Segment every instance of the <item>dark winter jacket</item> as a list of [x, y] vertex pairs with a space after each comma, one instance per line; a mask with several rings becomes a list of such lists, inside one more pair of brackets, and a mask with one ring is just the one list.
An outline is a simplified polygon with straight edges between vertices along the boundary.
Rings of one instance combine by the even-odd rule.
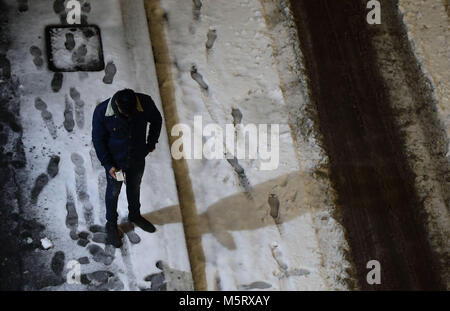
[[[123, 118], [112, 103], [115, 101], [113, 97], [97, 105], [93, 114], [92, 129], [92, 140], [97, 156], [104, 168], [108, 171], [113, 167], [120, 169], [127, 169], [131, 161], [142, 159], [153, 149], [159, 138], [162, 124], [162, 117], [151, 97], [144, 94], [136, 93], [137, 97], [136, 106], [137, 112], [128, 120]], [[148, 121], [150, 124], [150, 129], [146, 138]]]

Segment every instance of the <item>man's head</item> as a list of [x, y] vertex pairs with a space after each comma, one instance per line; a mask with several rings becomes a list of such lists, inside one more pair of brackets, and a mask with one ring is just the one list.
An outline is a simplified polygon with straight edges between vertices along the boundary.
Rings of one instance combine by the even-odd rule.
[[115, 106], [116, 104], [119, 112], [120, 113], [126, 117], [130, 117], [132, 115], [136, 112], [136, 95], [134, 91], [130, 89], [124, 89], [122, 90], [117, 92], [115, 96]]

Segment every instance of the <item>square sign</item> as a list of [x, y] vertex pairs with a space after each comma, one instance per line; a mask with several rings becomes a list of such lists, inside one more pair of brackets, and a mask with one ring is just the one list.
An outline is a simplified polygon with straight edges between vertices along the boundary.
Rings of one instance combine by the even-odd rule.
[[105, 68], [100, 30], [98, 26], [92, 25], [59, 25], [55, 26], [47, 26], [46, 30], [47, 52], [49, 69], [55, 72], [97, 71], [101, 71]]

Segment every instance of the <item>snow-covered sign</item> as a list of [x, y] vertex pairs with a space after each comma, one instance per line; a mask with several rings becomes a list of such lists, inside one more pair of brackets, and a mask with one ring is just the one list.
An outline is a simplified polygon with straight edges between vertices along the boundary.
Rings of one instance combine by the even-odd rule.
[[82, 26], [59, 26], [46, 26], [47, 47], [49, 63], [49, 69], [58, 72], [91, 71], [99, 71], [103, 70], [105, 66], [104, 62], [102, 45], [100, 33], [100, 29], [96, 25]]

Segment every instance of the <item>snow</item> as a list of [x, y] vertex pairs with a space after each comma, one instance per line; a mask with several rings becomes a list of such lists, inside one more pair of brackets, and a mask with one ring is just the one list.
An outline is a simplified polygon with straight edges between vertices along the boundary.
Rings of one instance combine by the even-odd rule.
[[[105, 186], [105, 170], [99, 166], [91, 141], [91, 130], [92, 114], [96, 105], [108, 98], [118, 90], [127, 87], [151, 95], [162, 113], [151, 48], [142, 1], [95, 0], [91, 4], [92, 9], [88, 15], [88, 22], [98, 25], [102, 34], [105, 62], [113, 62], [117, 69], [112, 85], [103, 83], [105, 72], [73, 73], [63, 73], [62, 89], [55, 92], [50, 85], [54, 74], [47, 69], [46, 56], [44, 66], [37, 67], [30, 52], [30, 46], [37, 46], [41, 51], [45, 51], [44, 26], [59, 24], [61, 19], [53, 12], [53, 1], [29, 1], [29, 11], [21, 13], [13, 10], [9, 19], [14, 39], [8, 55], [14, 75], [21, 81], [21, 112], [23, 127], [23, 142], [25, 147], [27, 163], [24, 189], [32, 189], [37, 176], [46, 173], [50, 156], [60, 156], [59, 173], [53, 178], [49, 177], [48, 182], [39, 195], [35, 204], [30, 200], [23, 212], [46, 226], [45, 233], [54, 245], [54, 251], [64, 251], [66, 262], [88, 256], [91, 263], [82, 267], [82, 274], [104, 269], [113, 272], [119, 279], [116, 289], [137, 290], [151, 286], [143, 279], [150, 274], [162, 272], [155, 264], [161, 260], [166, 265], [165, 272], [179, 273], [185, 276], [183, 283], [174, 278], [167, 287], [181, 289], [193, 288], [183, 229], [181, 222], [169, 223], [163, 221], [157, 224], [157, 233], [149, 234], [136, 227], [135, 232], [141, 239], [140, 243], [132, 245], [125, 235], [123, 248], [115, 250], [93, 242], [85, 248], [78, 245], [70, 236], [70, 228], [66, 226], [67, 206], [73, 201], [78, 219], [77, 232], [88, 231], [92, 224], [105, 224], [104, 190]], [[166, 207], [174, 207], [174, 215], [179, 215], [178, 199], [171, 164], [167, 135], [164, 127], [155, 152], [148, 156], [141, 189], [142, 214], [151, 214]], [[119, 220], [127, 217], [127, 205], [124, 185], [119, 200]], [[49, 267], [53, 251], [46, 255], [38, 252], [42, 265]], [[74, 126], [73, 132], [65, 129], [66, 115], [72, 115]], [[67, 284], [46, 288], [47, 290], [70, 289], [81, 289]], [[38, 96], [47, 106], [40, 111], [34, 106]], [[122, 13], [127, 14], [128, 25], [123, 24]], [[17, 1], [9, 0], [7, 4], [15, 8]], [[114, 255], [114, 261], [109, 265], [110, 257]], [[95, 256], [88, 250], [98, 251]], [[70, 108], [68, 114], [64, 113], [66, 107]], [[31, 266], [33, 262], [24, 262]], [[65, 267], [63, 275], [68, 273]]]
[[40, 240], [41, 242], [42, 247], [46, 250], [47, 250], [53, 247], [54, 246], [51, 240], [47, 238], [44, 238]]
[[350, 266], [348, 258], [349, 247], [345, 239], [343, 227], [334, 218], [338, 211], [335, 205], [335, 194], [328, 177], [329, 173], [326, 168], [329, 160], [325, 152], [322, 148], [321, 135], [313, 125], [318, 121], [314, 119], [316, 108], [309, 98], [308, 86], [309, 80], [305, 74], [304, 57], [300, 49], [299, 36], [294, 18], [290, 9], [289, 0], [263, 0], [264, 14], [268, 29], [268, 34], [273, 40], [274, 53], [277, 63], [283, 97], [288, 111], [288, 118], [292, 134], [295, 138], [297, 159], [300, 165], [305, 195], [305, 200], [303, 204], [312, 208], [312, 216], [321, 257], [320, 273], [326, 281], [328, 289], [337, 290], [349, 289], [347, 281], [350, 277], [348, 273]]
[[[448, 12], [443, 2], [439, 0], [433, 0], [428, 3], [408, 0], [401, 0], [399, 3], [399, 9], [402, 15], [410, 42], [413, 48], [414, 53], [421, 65], [421, 68], [431, 82], [437, 99], [439, 104], [436, 107], [439, 118], [443, 125], [448, 138], [450, 136], [450, 99], [449, 95], [450, 85], [450, 74], [448, 69], [450, 65], [450, 46], [449, 44], [450, 34], [448, 26]], [[449, 158], [450, 152], [450, 144], [447, 148], [447, 158]]]
[[[223, 290], [252, 289], [248, 284], [265, 284], [268, 290], [319, 290], [344, 287], [335, 275], [342, 277], [347, 266], [342, 254], [344, 241], [342, 231], [329, 216], [331, 212], [325, 208], [321, 211], [322, 201], [314, 206], [318, 196], [323, 202], [327, 200], [326, 195], [314, 193], [317, 189], [316, 183], [311, 184], [309, 169], [314, 169], [320, 161], [313, 142], [309, 144], [310, 154], [297, 152], [291, 130], [289, 108], [280, 85], [284, 84], [280, 76], [272, 38], [265, 17], [263, 2], [256, 0], [233, 2], [222, 0], [203, 0], [199, 20], [194, 19], [192, 6], [176, 0], [165, 0], [160, 3], [167, 16], [165, 31], [172, 67], [176, 108], [180, 122], [193, 128], [195, 116], [203, 116], [203, 124], [216, 123], [223, 127], [227, 124], [233, 124], [233, 111], [239, 110], [242, 115], [242, 124], [280, 124], [280, 165], [274, 170], [260, 170], [260, 159], [239, 160], [238, 164], [243, 168], [245, 179], [239, 179], [234, 167], [225, 160], [186, 160], [195, 198], [195, 205], [202, 233], [201, 243], [206, 263], [206, 289], [211, 290]], [[327, 258], [336, 254], [335, 273], [323, 271], [330, 266], [323, 266], [324, 249], [321, 245], [324, 234], [318, 237], [317, 216], [329, 221], [324, 226], [329, 230]], [[276, 220], [271, 217], [269, 199], [273, 193], [280, 202], [280, 219]], [[207, 91], [191, 74], [192, 65], [196, 67], [207, 87]], [[291, 42], [286, 29], [280, 32], [279, 41]], [[215, 31], [217, 37], [211, 49], [206, 46], [211, 40], [211, 31]], [[236, 126], [236, 135], [242, 135], [242, 126]], [[306, 170], [299, 163], [310, 163]], [[301, 97], [301, 102], [307, 102], [307, 98]]]
[[[204, 0], [200, 10], [178, 0], [162, 0], [161, 4], [168, 17], [165, 30], [175, 89], [175, 105], [180, 122], [192, 126], [195, 116], [203, 116], [203, 123], [232, 124], [241, 117], [241, 123], [235, 126], [235, 136], [242, 136], [246, 124], [278, 124], [280, 131], [279, 166], [273, 170], [261, 170], [261, 159], [241, 159], [233, 163], [223, 160], [187, 160], [189, 177], [192, 185], [199, 227], [201, 248], [205, 257], [206, 290], [305, 290], [346, 289], [342, 282], [348, 264], [344, 257], [346, 247], [342, 230], [333, 218], [332, 191], [325, 178], [318, 179], [314, 174], [327, 160], [312, 131], [312, 122], [304, 112], [308, 98], [302, 90], [305, 78], [289, 65], [295, 61], [296, 54], [283, 42], [296, 43], [286, 20], [288, 10], [284, 6], [278, 23], [268, 19], [266, 10], [272, 5], [284, 1], [258, 0], [229, 1], [223, 0]], [[94, 224], [104, 225], [104, 202], [105, 172], [99, 165], [91, 141], [91, 118], [95, 106], [121, 88], [128, 87], [151, 95], [163, 113], [145, 12], [142, 0], [97, 0], [91, 2], [92, 10], [87, 14], [88, 22], [100, 26], [107, 72], [63, 73], [62, 88], [52, 85], [55, 77], [45, 66], [36, 66], [36, 56], [30, 53], [30, 46], [38, 47], [44, 59], [45, 39], [43, 35], [45, 26], [60, 23], [60, 17], [53, 12], [53, 3], [43, 0], [29, 1], [29, 11], [21, 13], [14, 12], [10, 19], [15, 40], [8, 54], [13, 72], [21, 82], [21, 112], [24, 128], [23, 139], [27, 162], [24, 188], [30, 192], [39, 176], [47, 176], [50, 156], [60, 157], [58, 174], [50, 176], [34, 204], [30, 198], [24, 212], [46, 226], [45, 234], [55, 247], [50, 251], [35, 250], [47, 269], [56, 250], [64, 252], [66, 262], [88, 256], [90, 263], [82, 265], [82, 273], [90, 274], [104, 269], [115, 274], [105, 286], [114, 290], [138, 290], [166, 286], [168, 290], [193, 289], [191, 269], [186, 241], [175, 182], [165, 124], [156, 151], [148, 157], [141, 190], [142, 213], [158, 227], [153, 235], [134, 229], [141, 241], [135, 245], [126, 234], [122, 249], [115, 250], [91, 241], [84, 249], [70, 238], [81, 232], [88, 232], [88, 239], [92, 238], [89, 228]], [[85, 285], [64, 283], [57, 286], [48, 286], [44, 290], [86, 290]], [[119, 200], [119, 219], [128, 216], [124, 185]], [[72, 54], [59, 55], [55, 55], [61, 66], [70, 65]], [[191, 73], [194, 65], [202, 78]], [[33, 263], [31, 259], [24, 265], [30, 270]], [[66, 53], [59, 41], [57, 51]], [[303, 85], [288, 86], [301, 79]], [[14, 6], [16, 1], [8, 0], [9, 5]], [[302, 124], [296, 128], [297, 117]], [[78, 223], [67, 225], [69, 219]], [[164, 38], [152, 38], [153, 43]], [[242, 167], [244, 174], [236, 174]], [[165, 282], [159, 282], [162, 273]], [[65, 266], [63, 276], [69, 271]]]

